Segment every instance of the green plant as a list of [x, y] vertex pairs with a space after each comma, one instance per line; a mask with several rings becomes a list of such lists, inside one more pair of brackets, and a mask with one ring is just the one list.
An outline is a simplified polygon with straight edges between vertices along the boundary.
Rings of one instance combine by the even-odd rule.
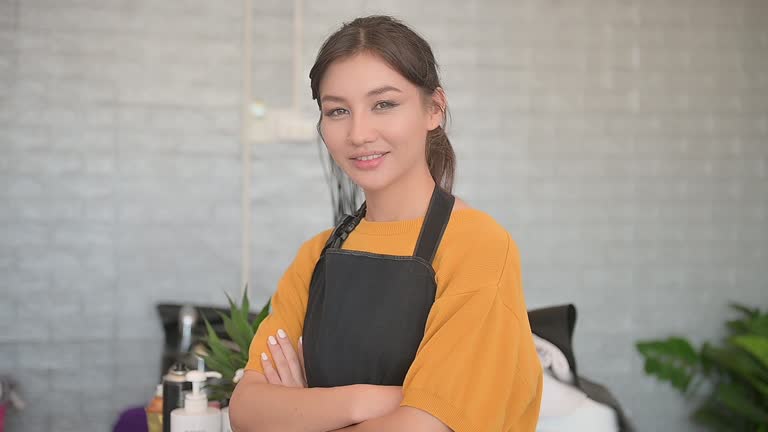
[[739, 318], [725, 323], [729, 333], [719, 347], [706, 342], [697, 351], [686, 338], [672, 337], [661, 340], [638, 341], [635, 347], [644, 358], [645, 373], [667, 382], [687, 397], [702, 397], [702, 402], [692, 414], [693, 420], [713, 430], [768, 432], [768, 313], [736, 304], [729, 305], [739, 313]]
[[222, 319], [227, 336], [225, 339], [219, 337], [210, 322], [204, 318], [207, 331], [205, 339], [206, 351], [203, 356], [207, 368], [221, 373], [223, 378], [218, 384], [208, 385], [211, 400], [224, 400], [230, 398], [235, 386], [233, 379], [238, 369], [244, 368], [247, 362], [249, 347], [256, 331], [261, 323], [268, 316], [271, 297], [254, 319], [250, 321], [250, 305], [246, 287], [240, 305], [236, 305], [227, 294], [230, 310], [229, 316], [223, 313], [218, 313]]

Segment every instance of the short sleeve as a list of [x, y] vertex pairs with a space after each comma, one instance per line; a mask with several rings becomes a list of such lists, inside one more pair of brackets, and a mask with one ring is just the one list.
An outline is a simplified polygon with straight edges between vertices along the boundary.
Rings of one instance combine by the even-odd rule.
[[456, 432], [497, 431], [534, 431], [538, 417], [542, 387], [542, 371], [535, 349], [520, 285], [519, 265], [515, 248], [508, 258], [498, 284], [480, 288], [474, 291], [440, 298], [434, 303], [429, 315], [423, 339], [404, 381], [402, 406], [411, 406], [432, 414]]
[[308, 299], [309, 283], [327, 233], [322, 233], [313, 239], [303, 244], [291, 264], [281, 277], [276, 290], [271, 298], [271, 308], [270, 313], [260, 324], [249, 347], [249, 357], [245, 369], [264, 373], [260, 357], [263, 351], [271, 356], [268, 346], [268, 336], [277, 334], [277, 329], [283, 329], [287, 334], [294, 347], [298, 351], [297, 347], [298, 339], [302, 334]]

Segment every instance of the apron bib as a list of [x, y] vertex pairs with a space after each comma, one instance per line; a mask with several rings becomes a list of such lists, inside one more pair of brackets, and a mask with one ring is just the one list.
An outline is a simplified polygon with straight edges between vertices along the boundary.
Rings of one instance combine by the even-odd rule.
[[413, 254], [409, 256], [386, 255], [341, 249], [343, 243], [365, 215], [366, 203], [353, 215], [347, 216], [336, 228], [327, 242], [313, 272], [303, 330], [305, 369], [308, 387], [332, 387], [356, 384], [402, 385], [423, 337], [427, 318], [434, 302], [437, 288], [432, 262], [451, 214], [455, 198], [436, 185]]

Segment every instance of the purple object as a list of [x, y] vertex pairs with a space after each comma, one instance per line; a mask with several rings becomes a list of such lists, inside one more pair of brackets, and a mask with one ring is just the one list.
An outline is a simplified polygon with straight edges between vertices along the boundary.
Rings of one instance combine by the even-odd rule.
[[142, 406], [127, 409], [121, 413], [113, 428], [113, 432], [148, 432], [148, 426], [145, 408]]

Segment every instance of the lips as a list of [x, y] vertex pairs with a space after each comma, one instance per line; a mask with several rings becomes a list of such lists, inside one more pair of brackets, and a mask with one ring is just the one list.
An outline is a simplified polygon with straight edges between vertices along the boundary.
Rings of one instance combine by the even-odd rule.
[[[359, 160], [359, 158], [370, 158], [371, 156], [375, 156], [379, 155], [383, 157], [385, 155], [389, 153], [390, 152], [366, 152], [366, 153], [353, 156], [349, 159], [355, 160]], [[371, 160], [373, 159], [368, 159]]]
[[353, 164], [357, 169], [364, 170], [372, 170], [380, 166], [383, 161], [387, 158], [388, 153], [384, 153], [379, 157], [372, 159], [366, 160], [352, 159]]

